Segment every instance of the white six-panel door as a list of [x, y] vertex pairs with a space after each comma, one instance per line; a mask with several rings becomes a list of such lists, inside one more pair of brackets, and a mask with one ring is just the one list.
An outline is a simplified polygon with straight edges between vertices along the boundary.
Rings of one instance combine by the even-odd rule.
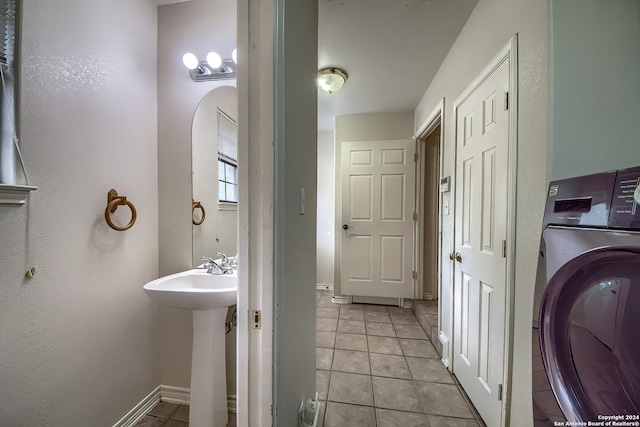
[[456, 114], [455, 243], [454, 276], [454, 349], [453, 371], [488, 426], [500, 426], [502, 414], [500, 390], [504, 371], [504, 363], [506, 288], [506, 260], [503, 248], [507, 238], [507, 193], [509, 146], [509, 113], [505, 108], [505, 95], [509, 88], [509, 59], [507, 58], [457, 107]]
[[403, 298], [413, 298], [413, 200], [415, 180], [414, 159], [415, 146], [413, 140], [398, 140], [394, 141], [374, 141], [344, 142], [341, 147], [342, 224], [340, 229], [341, 247], [341, 294], [346, 295]]

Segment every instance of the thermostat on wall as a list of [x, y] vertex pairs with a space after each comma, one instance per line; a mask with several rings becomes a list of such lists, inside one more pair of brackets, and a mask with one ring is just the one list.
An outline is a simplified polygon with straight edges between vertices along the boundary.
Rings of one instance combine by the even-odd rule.
[[450, 188], [449, 184], [450, 180], [450, 178], [448, 175], [447, 177], [443, 177], [440, 181], [440, 192], [449, 192]]

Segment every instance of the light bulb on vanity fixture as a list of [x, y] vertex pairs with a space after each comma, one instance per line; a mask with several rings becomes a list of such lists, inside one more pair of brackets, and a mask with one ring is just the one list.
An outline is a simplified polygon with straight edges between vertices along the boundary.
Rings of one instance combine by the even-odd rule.
[[[188, 68], [191, 79], [197, 82], [215, 80], [236, 79], [236, 62], [235, 58], [231, 59], [222, 59], [218, 53], [212, 51], [207, 54], [206, 61], [199, 61], [193, 53], [186, 53], [183, 57], [183, 64]], [[235, 48], [233, 55], [235, 55]]]

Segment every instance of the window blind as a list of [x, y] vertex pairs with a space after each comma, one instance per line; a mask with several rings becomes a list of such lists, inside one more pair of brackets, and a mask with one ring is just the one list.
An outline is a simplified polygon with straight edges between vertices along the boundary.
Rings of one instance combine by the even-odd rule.
[[0, 28], [2, 32], [1, 39], [2, 44], [0, 47], [0, 61], [6, 68], [11, 66], [14, 56], [15, 37], [16, 17], [16, 4], [15, 0], [0, 0]]
[[236, 122], [223, 112], [218, 109], [218, 150], [219, 156], [236, 164], [237, 162], [237, 126]]

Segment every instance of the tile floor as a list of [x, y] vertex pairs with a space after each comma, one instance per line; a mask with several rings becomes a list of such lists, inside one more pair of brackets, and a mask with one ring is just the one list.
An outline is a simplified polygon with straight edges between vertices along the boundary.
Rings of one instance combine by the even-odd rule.
[[[181, 405], [161, 401], [157, 403], [151, 411], [141, 420], [136, 425], [136, 427], [156, 427], [160, 426], [167, 427], [188, 427], [189, 415], [189, 405]], [[236, 419], [234, 413], [229, 413], [229, 422], [226, 427], [236, 427]]]
[[356, 304], [335, 304], [331, 302], [332, 291], [318, 291], [316, 314], [316, 362], [317, 388], [321, 402], [318, 427], [386, 427], [397, 426], [480, 427], [484, 425], [477, 413], [454, 379], [442, 364], [437, 353], [411, 309], [387, 306]]
[[[316, 302], [316, 379], [320, 402], [319, 427], [411, 427], [415, 426], [438, 427], [485, 427], [483, 422], [455, 380], [442, 364], [436, 351], [412, 310], [389, 306], [354, 304], [345, 305], [331, 303], [332, 291], [318, 291]], [[189, 406], [160, 402], [135, 426], [140, 427], [188, 427]], [[228, 427], [236, 427], [235, 414], [230, 413]]]

